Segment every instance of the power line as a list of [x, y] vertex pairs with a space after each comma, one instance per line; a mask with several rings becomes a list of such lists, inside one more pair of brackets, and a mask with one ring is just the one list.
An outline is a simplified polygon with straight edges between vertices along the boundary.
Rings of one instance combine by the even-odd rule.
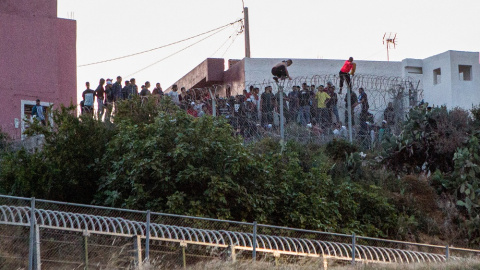
[[230, 44], [226, 49], [222, 55], [223, 58], [227, 52], [234, 43], [236, 39], [242, 32], [238, 32], [233, 38]]
[[224, 45], [225, 47], [225, 45], [234, 35], [238, 34], [238, 32], [236, 29], [220, 46], [210, 57], [213, 57]]
[[126, 76], [126, 77], [130, 77], [138, 73], [155, 65], [177, 54], [199, 43], [204, 40], [205, 40], [214, 35], [226, 29], [227, 28], [218, 29], [217, 27], [218, 30], [215, 32], [202, 39], [197, 41], [194, 43], [185, 47], [180, 50], [173, 53], [151, 64], [131, 74]]
[[99, 64], [117, 60], [126, 58], [146, 53], [153, 51], [173, 45], [192, 39], [218, 30], [222, 30], [228, 27], [229, 26], [239, 22], [243, 20], [242, 19], [238, 19], [238, 20], [222, 26], [194, 36], [181, 40], [175, 42], [151, 49], [131, 54], [123, 56], [105, 60], [100, 61], [87, 64], [80, 65], [77, 67], [82, 67]]

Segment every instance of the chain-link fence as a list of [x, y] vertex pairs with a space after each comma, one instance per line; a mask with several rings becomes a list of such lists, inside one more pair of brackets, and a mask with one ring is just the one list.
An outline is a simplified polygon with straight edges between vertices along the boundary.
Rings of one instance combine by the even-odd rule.
[[346, 84], [341, 92], [339, 75], [319, 75], [311, 77], [299, 77], [292, 80], [279, 81], [247, 82], [242, 85], [236, 85], [234, 90], [231, 85], [215, 85], [211, 87], [188, 89], [182, 88], [178, 91], [166, 93], [179, 106], [193, 116], [198, 117], [205, 115], [222, 116], [228, 119], [236, 134], [243, 136], [247, 142], [267, 137], [272, 137], [284, 140], [295, 140], [301, 142], [311, 142], [324, 143], [338, 137], [357, 142], [363, 149], [372, 149], [379, 145], [385, 133], [400, 133], [400, 125], [409, 109], [422, 102], [423, 94], [419, 82], [409, 78], [360, 75], [352, 76], [350, 84]]
[[75, 204], [15, 197], [0, 195], [0, 269], [93, 269], [136, 269], [147, 264], [152, 265], [157, 269], [169, 269], [182, 268], [207, 260], [217, 259], [226, 261], [247, 260], [260, 260], [277, 264], [301, 262], [306, 259], [317, 260], [326, 267], [330, 260], [347, 264], [354, 263], [390, 263], [443, 262], [449, 260], [480, 259], [480, 250], [465, 249], [434, 245], [405, 242], [351, 235], [330, 233], [245, 222], [238, 222], [196, 217]]

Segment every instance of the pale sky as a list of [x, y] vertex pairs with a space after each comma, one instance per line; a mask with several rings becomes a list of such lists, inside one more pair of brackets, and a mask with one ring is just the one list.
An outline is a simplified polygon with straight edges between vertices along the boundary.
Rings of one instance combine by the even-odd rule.
[[[390, 61], [399, 61], [406, 58], [425, 58], [448, 50], [469, 51], [479, 51], [480, 43], [479, 13], [480, 0], [334, 0], [243, 0], [249, 9], [251, 58], [270, 58], [345, 59], [351, 56], [358, 60], [374, 60], [387, 61], [386, 50], [382, 43], [383, 33], [397, 33], [397, 48], [390, 51]], [[77, 64], [81, 65], [126, 55], [161, 46], [205, 32], [243, 18], [242, 0], [58, 0], [58, 17], [69, 18], [71, 13], [77, 22]], [[78, 93], [83, 92], [85, 81], [90, 81], [94, 90], [100, 78], [115, 78], [120, 74], [125, 80], [135, 76], [139, 87], [147, 80], [153, 84], [160, 82], [164, 90], [208, 57], [231, 59], [242, 59], [244, 55], [244, 34], [238, 35], [232, 44], [233, 36], [241, 28], [237, 24], [165, 60], [160, 60], [198, 41], [207, 35], [148, 53], [107, 63], [77, 68]], [[138, 71], [158, 61], [160, 62], [142, 71]]]

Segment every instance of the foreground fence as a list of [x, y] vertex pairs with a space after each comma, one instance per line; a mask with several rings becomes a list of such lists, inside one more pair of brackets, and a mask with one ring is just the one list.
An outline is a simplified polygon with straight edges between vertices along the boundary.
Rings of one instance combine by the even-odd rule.
[[113, 269], [134, 269], [146, 264], [152, 264], [162, 269], [180, 268], [214, 258], [225, 260], [254, 260], [261, 259], [277, 263], [294, 263], [302, 259], [308, 258], [322, 262], [324, 266], [331, 260], [349, 263], [391, 263], [444, 262], [448, 260], [480, 259], [480, 251], [443, 246], [396, 241], [352, 235], [330, 233], [243, 222], [239, 222], [121, 209], [83, 205], [15, 197], [0, 195], [0, 269], [7, 269]]

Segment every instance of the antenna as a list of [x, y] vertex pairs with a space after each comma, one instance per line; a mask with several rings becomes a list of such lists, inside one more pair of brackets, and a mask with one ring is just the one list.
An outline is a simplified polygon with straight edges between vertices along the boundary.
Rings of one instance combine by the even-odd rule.
[[397, 34], [395, 32], [392, 39], [392, 33], [389, 33], [388, 39], [386, 36], [387, 33], [385, 33], [383, 37], [383, 45], [386, 45], [387, 53], [387, 61], [389, 61], [389, 51], [390, 45], [394, 44], [393, 45], [394, 50], [396, 47], [396, 36]]

